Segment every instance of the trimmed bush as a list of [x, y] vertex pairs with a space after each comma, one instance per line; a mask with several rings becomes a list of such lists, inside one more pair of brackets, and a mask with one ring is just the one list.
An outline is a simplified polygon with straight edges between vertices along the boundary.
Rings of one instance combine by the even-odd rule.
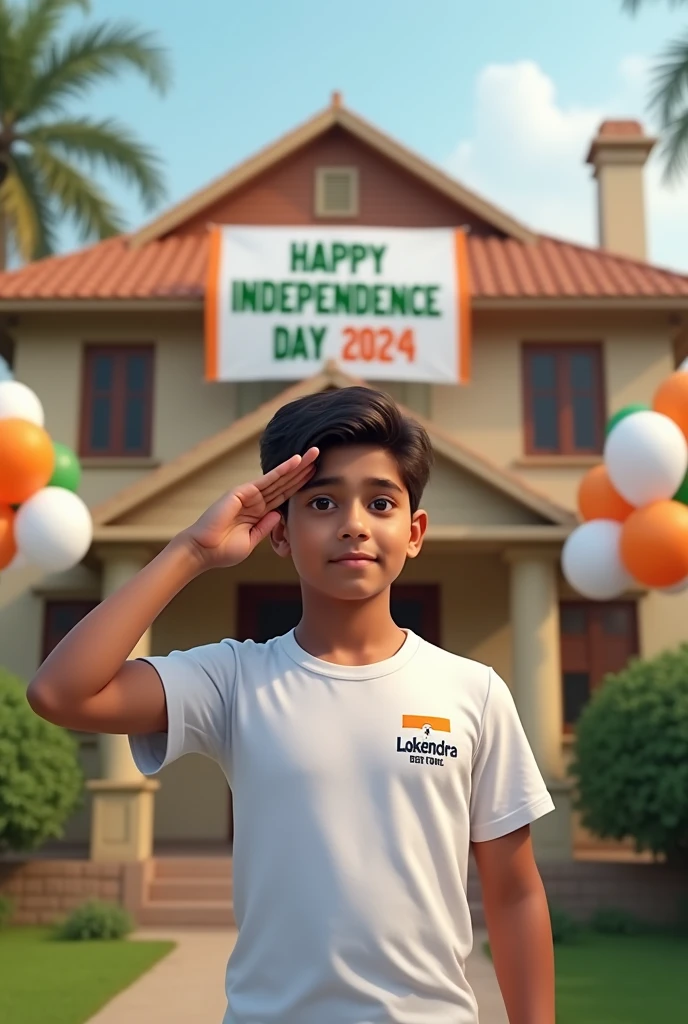
[[45, 721], [33, 713], [26, 699], [26, 689], [22, 681], [0, 668], [0, 851], [24, 851], [36, 848], [49, 838], [62, 836], [64, 823], [79, 804], [83, 789], [83, 778], [78, 758], [77, 744], [67, 732]]
[[688, 864], [688, 644], [648, 661], [635, 660], [621, 673], [608, 677], [584, 710], [577, 726], [575, 749], [571, 772], [578, 791], [577, 805], [584, 825], [598, 836], [617, 840], [632, 839], [638, 851], [647, 850], [678, 863]]
[[13, 915], [14, 907], [13, 901], [7, 896], [0, 895], [0, 930], [8, 926]]
[[132, 932], [133, 924], [129, 914], [120, 906], [95, 900], [89, 900], [76, 908], [68, 918], [57, 928], [55, 937], [59, 940], [70, 941], [123, 939]]
[[569, 913], [560, 908], [554, 907], [550, 905], [549, 908], [553, 940], [555, 945], [570, 944], [580, 940], [582, 933], [582, 926]]
[[634, 915], [622, 909], [608, 907], [610, 908], [601, 908], [596, 911], [591, 919], [590, 924], [593, 930], [601, 934], [612, 935], [622, 935], [631, 936], [644, 934], [649, 930], [647, 925]]

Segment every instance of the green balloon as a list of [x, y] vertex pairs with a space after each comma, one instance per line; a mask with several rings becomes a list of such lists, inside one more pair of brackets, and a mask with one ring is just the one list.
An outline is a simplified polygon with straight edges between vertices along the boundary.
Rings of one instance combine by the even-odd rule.
[[614, 414], [609, 420], [606, 427], [606, 436], [609, 436], [613, 428], [623, 419], [632, 414], [643, 411], [650, 411], [650, 407], [643, 403], [633, 403], [623, 407]]
[[67, 446], [57, 442], [53, 442], [55, 458], [55, 466], [53, 474], [47, 486], [58, 486], [73, 492], [78, 491], [81, 475], [81, 468], [77, 455]]
[[673, 496], [673, 500], [688, 505], [688, 472], [677, 491]]

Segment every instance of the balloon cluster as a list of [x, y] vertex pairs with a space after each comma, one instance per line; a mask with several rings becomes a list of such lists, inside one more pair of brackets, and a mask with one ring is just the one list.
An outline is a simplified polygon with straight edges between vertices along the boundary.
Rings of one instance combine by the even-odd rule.
[[16, 380], [0, 381], [0, 570], [32, 565], [49, 572], [63, 571], [79, 563], [90, 547], [93, 529], [90, 511], [76, 492], [80, 483], [81, 469], [77, 456], [67, 446], [54, 442], [44, 428], [44, 412], [41, 402], [33, 391]]
[[618, 411], [608, 423], [604, 451], [604, 462], [587, 473], [581, 482], [578, 494], [578, 508], [584, 523], [571, 534], [564, 545], [562, 563], [564, 575], [573, 588], [589, 599], [610, 600], [636, 585], [676, 594], [688, 588], [688, 375], [683, 366], [660, 384], [651, 406], [639, 404], [629, 405]]

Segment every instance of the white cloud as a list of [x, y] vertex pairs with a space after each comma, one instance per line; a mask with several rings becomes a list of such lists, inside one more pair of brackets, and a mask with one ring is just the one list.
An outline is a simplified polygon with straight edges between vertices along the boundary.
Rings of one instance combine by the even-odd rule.
[[[585, 159], [590, 142], [602, 120], [608, 117], [635, 117], [648, 124], [646, 113], [651, 62], [642, 55], [628, 55], [618, 64], [616, 93], [593, 105], [562, 104], [554, 81], [536, 62], [524, 61], [506, 65], [487, 65], [480, 73], [475, 86], [474, 129], [470, 138], [461, 140], [445, 164], [462, 181], [537, 230], [587, 244], [596, 244], [596, 208], [595, 185]], [[661, 182], [661, 165], [656, 153], [646, 169], [646, 190], [650, 256], [654, 262], [688, 270], [688, 177], [670, 189]]]

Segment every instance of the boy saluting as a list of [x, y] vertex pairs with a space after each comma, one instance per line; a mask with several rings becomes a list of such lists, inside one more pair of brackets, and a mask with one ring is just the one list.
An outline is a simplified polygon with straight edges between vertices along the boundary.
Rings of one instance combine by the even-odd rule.
[[[554, 1024], [553, 955], [547, 903], [532, 851], [528, 825], [553, 808], [505, 683], [488, 667], [443, 651], [395, 624], [390, 613], [390, 588], [408, 559], [420, 554], [428, 517], [419, 507], [433, 454], [426, 432], [381, 392], [355, 387], [305, 397], [279, 409], [260, 440], [263, 477], [222, 497], [132, 579], [84, 618], [49, 655], [28, 688], [29, 703], [40, 716], [76, 730], [129, 734], [134, 760], [149, 775], [190, 751], [205, 754], [220, 763], [233, 790], [235, 823], [233, 862], [237, 941], [227, 969], [228, 1024], [476, 1024], [479, 1012], [463, 969], [473, 941], [466, 887], [470, 845], [478, 866], [495, 966], [511, 1024]], [[182, 588], [206, 569], [238, 565], [267, 536], [278, 556], [292, 559], [302, 585], [303, 615], [296, 629], [265, 644], [230, 639], [161, 657], [126, 660], [143, 633]]]

